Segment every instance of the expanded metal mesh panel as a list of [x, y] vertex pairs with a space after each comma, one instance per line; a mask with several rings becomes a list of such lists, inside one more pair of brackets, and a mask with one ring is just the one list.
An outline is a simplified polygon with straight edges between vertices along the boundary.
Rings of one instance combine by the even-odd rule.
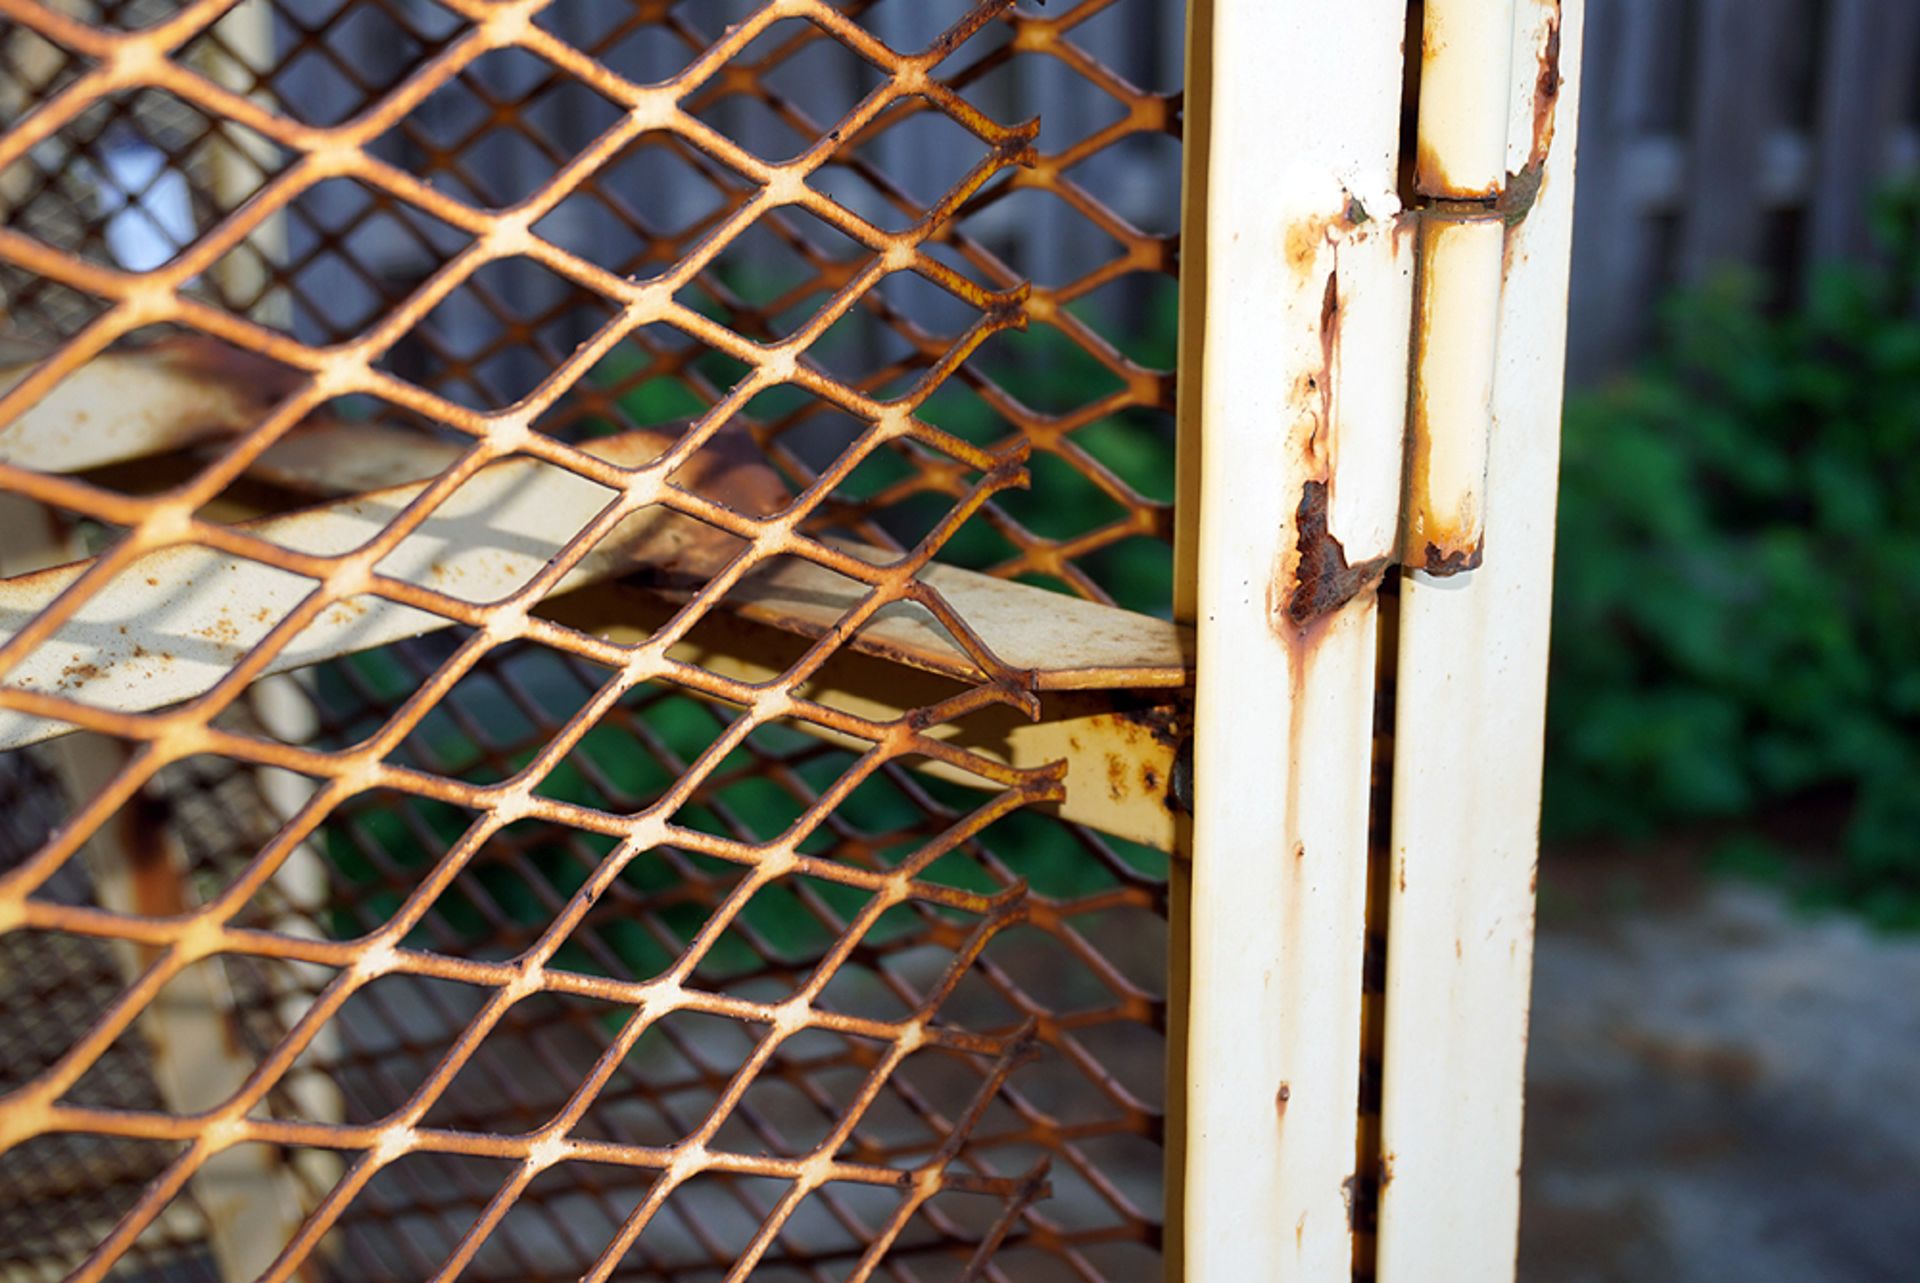
[[[1175, 96], [1137, 87], [1087, 51], [1165, 65], [1166, 6], [1101, 0], [1023, 12], [995, 2], [323, 0], [0, 0], [0, 365], [0, 523], [0, 1005], [0, 1278], [1144, 1279], [1158, 1273], [1166, 910], [1163, 856], [1032, 809], [1061, 799], [1059, 769], [1018, 769], [955, 744], [945, 730], [990, 707], [1036, 708], [1028, 683], [919, 572], [937, 560], [1163, 614], [1168, 590]], [[892, 718], [826, 696], [825, 675], [907, 613], [958, 659]], [[724, 621], [779, 588], [812, 610], [742, 669]]]

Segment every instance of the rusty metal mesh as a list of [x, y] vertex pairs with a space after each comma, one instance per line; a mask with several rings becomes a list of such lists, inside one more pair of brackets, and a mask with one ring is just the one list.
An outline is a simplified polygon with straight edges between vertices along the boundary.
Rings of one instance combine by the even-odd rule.
[[[475, 1278], [1136, 1278], [1157, 1268], [1164, 887], [1156, 856], [1022, 809], [1059, 794], [1054, 772], [1010, 770], [926, 733], [989, 703], [1026, 704], [1019, 682], [915, 573], [935, 555], [1098, 597], [1139, 584], [1115, 549], [1164, 549], [1169, 513], [1126, 433], [1165, 443], [1172, 377], [1122, 354], [1097, 305], [1171, 270], [1171, 238], [1136, 230], [1067, 172], [1104, 150], [1171, 131], [1174, 99], [1130, 86], [1074, 45], [1071, 31], [1115, 7], [1095, 0], [1054, 15], [952, 3], [915, 44], [876, 36], [886, 5], [777, 0], [719, 17], [701, 5], [619, 4], [588, 24], [536, 3], [0, 3], [0, 88], [16, 121], [0, 139], [0, 284], [11, 334], [52, 344], [0, 401], [4, 426], [108, 353], [217, 340], [261, 399], [243, 426], [160, 459], [65, 476], [0, 461], [0, 492], [50, 513], [92, 563], [0, 644], [0, 713], [83, 733], [0, 754], [0, 1090], [0, 1277]], [[8, 682], [85, 610], [183, 545], [295, 577], [297, 603], [230, 637], [222, 679], [151, 710], [89, 701], [90, 672]], [[419, 489], [354, 550], [317, 553], [227, 518], [312, 501], [260, 482], [258, 463], [313, 422], [373, 420], [441, 451]], [[505, 460], [589, 481], [599, 502], [521, 584], [485, 601], [387, 569], [410, 535]], [[782, 558], [809, 562], [855, 587], [859, 602], [764, 683], [731, 677], [675, 651], [747, 579]], [[932, 614], [980, 673], [937, 704], [885, 723], [807, 699], [808, 681], [880, 613], [907, 601]], [[648, 636], [617, 641], [544, 610], [571, 570], [654, 513], [683, 522], [696, 556]], [[999, 68], [1045, 57], [1122, 113], [1054, 151], [979, 109]], [[1062, 203], [1114, 246], [1096, 269], [1038, 285], [993, 245], [1024, 192]], [[368, 606], [430, 615], [425, 635], [257, 682], [332, 611]], [[780, 482], [777, 504], [708, 465], [744, 436]], [[216, 1051], [168, 1043], [168, 1027], [218, 1031]], [[967, 789], [908, 769], [931, 760], [975, 779]], [[855, 86], [830, 109], [809, 85]]]

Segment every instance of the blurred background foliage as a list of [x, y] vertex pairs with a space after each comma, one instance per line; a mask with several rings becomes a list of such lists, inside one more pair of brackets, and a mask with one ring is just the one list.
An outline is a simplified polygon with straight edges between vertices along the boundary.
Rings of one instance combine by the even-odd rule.
[[1920, 929], [1920, 469], [1920, 192], [1906, 188], [1880, 201], [1878, 262], [1822, 268], [1794, 308], [1769, 308], [1760, 277], [1733, 273], [1672, 297], [1664, 309], [1664, 342], [1627, 374], [1570, 396], [1566, 414], [1556, 582], [1545, 823], [1548, 840], [1591, 834], [1633, 841], [1700, 825], [1723, 867], [1785, 878], [1808, 900], [1849, 904], [1880, 925]]

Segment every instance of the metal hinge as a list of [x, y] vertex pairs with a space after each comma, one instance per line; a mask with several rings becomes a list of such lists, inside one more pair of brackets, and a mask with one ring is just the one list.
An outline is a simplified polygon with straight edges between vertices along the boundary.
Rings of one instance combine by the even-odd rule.
[[1506, 239], [1507, 149], [1513, 21], [1512, 0], [1428, 0], [1423, 15], [1415, 177], [1419, 234], [1405, 493], [1399, 552], [1402, 565], [1438, 577], [1476, 569], [1484, 558], [1484, 503]]

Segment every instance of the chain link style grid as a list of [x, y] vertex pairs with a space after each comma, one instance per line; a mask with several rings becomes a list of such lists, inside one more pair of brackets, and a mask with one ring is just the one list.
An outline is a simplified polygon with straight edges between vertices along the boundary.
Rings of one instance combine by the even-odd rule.
[[[104, 353], [187, 339], [245, 355], [264, 402], [256, 421], [159, 466], [56, 475], [0, 462], [0, 490], [53, 511], [99, 549], [84, 573], [0, 646], [0, 710], [61, 722], [114, 753], [106, 783], [66, 805], [52, 745], [0, 754], [11, 824], [2, 847], [0, 1179], [18, 1229], [0, 1249], [4, 1277], [228, 1277], [219, 1246], [222, 1155], [249, 1154], [294, 1193], [263, 1278], [1131, 1278], [1156, 1273], [1165, 867], [1151, 854], [1021, 809], [1059, 795], [1055, 774], [1011, 771], [925, 734], [980, 707], [1032, 698], [915, 572], [938, 553], [1103, 598], [1098, 554], [1130, 539], [1165, 540], [1168, 513], [1074, 438], [1121, 411], [1171, 409], [1171, 376], [1134, 363], [1071, 306], [1132, 273], [1171, 269], [1171, 240], [1135, 231], [1067, 174], [1091, 153], [1171, 124], [1173, 100], [1127, 86], [1067, 38], [1108, 3], [1041, 16], [984, 3], [911, 47], [882, 40], [872, 5], [772, 0], [722, 28], [697, 5], [622, 4], [588, 31], [564, 26], [565, 5], [383, 2], [276, 8], [269, 56], [243, 38], [249, 4], [58, 4], [0, 0], [0, 79], [33, 104], [0, 139], [0, 276], [11, 332], [55, 344], [0, 401], [3, 426]], [[275, 569], [307, 585], [296, 607], [237, 635], [221, 682], [174, 707], [135, 713], [88, 703], [84, 672], [51, 691], [5, 680], [97, 598], [183, 544]], [[379, 422], [460, 450], [365, 546], [322, 556], [223, 519], [269, 448], [323, 417]], [[394, 550], [477, 475], [510, 459], [591, 482], [602, 505], [513, 593], [484, 601], [383, 570]], [[863, 589], [859, 604], [769, 683], [748, 684], [670, 655], [756, 568], [799, 557]], [[683, 586], [675, 611], [642, 642], [619, 645], [542, 612], [569, 570], [640, 517], [669, 512], [722, 564]], [[809, 701], [808, 681], [879, 612], [909, 602], [934, 616], [982, 677], [896, 724]], [[1122, 120], [1054, 154], [970, 104], [999, 66], [1048, 56], [1124, 106]], [[1112, 235], [1121, 255], [1072, 281], [1034, 288], [989, 245], [995, 208], [1039, 189]], [[180, 991], [220, 994], [235, 1076], [185, 1110], [153, 1031]], [[433, 615], [434, 633], [254, 684], [326, 612], [387, 604]], [[1114, 376], [1087, 401], [1036, 409], [995, 379], [994, 344], [1049, 333]], [[1036, 453], [1109, 499], [1094, 529], [1040, 534], [1017, 507]], [[830, 55], [857, 66], [859, 89], [835, 115], [781, 92], [781, 69]], [[126, 832], [163, 885], [111, 903], [90, 850]], [[777, 504], [706, 481], [745, 436], [783, 483]], [[934, 125], [949, 168], [891, 177], [888, 139]], [[975, 776], [985, 790], [946, 785], [907, 768], [930, 759]], [[339, 33], [362, 24], [385, 62], [349, 57]]]

